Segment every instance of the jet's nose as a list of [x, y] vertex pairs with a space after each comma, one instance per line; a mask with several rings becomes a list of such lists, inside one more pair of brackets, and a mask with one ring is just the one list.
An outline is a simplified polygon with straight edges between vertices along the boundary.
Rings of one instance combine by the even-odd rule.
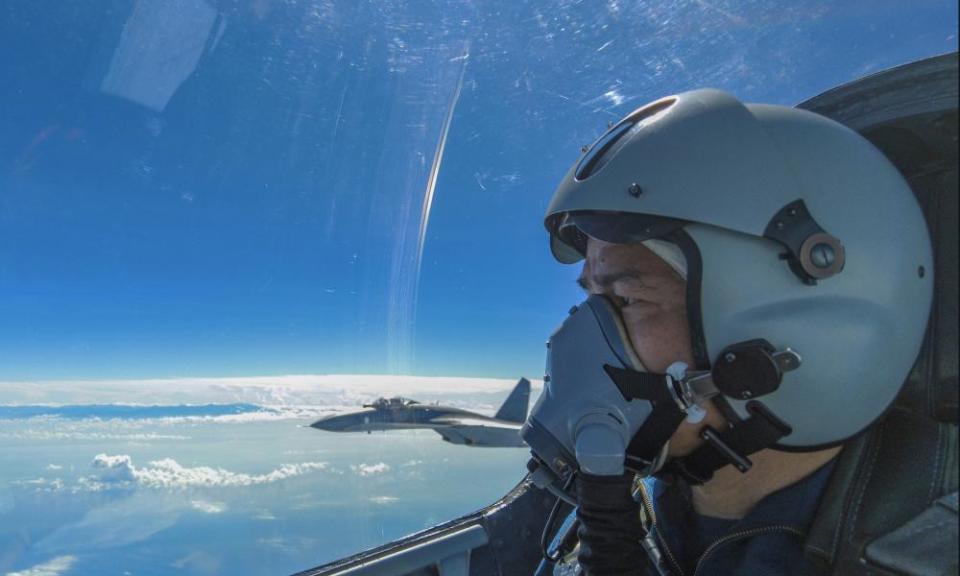
[[336, 431], [342, 429], [342, 418], [338, 415], [331, 415], [320, 419], [311, 424], [310, 426], [316, 429], [328, 431]]

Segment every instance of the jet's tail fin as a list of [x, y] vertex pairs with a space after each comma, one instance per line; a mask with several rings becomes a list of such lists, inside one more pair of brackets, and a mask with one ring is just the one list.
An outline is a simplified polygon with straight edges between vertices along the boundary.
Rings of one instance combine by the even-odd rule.
[[525, 378], [521, 378], [494, 417], [497, 419], [512, 422], [522, 423], [526, 420], [529, 403], [530, 390], [531, 386], [529, 381]]

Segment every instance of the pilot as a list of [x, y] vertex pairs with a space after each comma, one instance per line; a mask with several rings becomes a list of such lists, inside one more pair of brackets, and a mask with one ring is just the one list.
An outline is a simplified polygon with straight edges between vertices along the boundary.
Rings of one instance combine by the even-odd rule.
[[[576, 468], [580, 565], [588, 575], [642, 575], [817, 574], [802, 552], [804, 540], [843, 444], [879, 419], [893, 402], [919, 351], [931, 306], [933, 265], [927, 226], [912, 192], [894, 166], [864, 138], [837, 123], [809, 112], [781, 106], [744, 104], [720, 90], [697, 90], [653, 102], [633, 112], [587, 149], [557, 189], [545, 217], [555, 258], [564, 263], [583, 262], [578, 282], [588, 297], [551, 339], [548, 387], [531, 414], [531, 424], [551, 433], [525, 437], [544, 462], [574, 458], [554, 471]], [[627, 464], [604, 461], [610, 453]]]

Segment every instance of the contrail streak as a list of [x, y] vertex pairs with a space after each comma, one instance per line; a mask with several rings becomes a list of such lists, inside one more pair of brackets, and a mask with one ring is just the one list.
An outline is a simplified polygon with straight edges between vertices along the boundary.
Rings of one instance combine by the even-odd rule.
[[469, 42], [464, 48], [460, 73], [456, 87], [451, 97], [446, 115], [442, 126], [438, 143], [434, 156], [427, 183], [421, 210], [421, 215], [417, 249], [416, 266], [416, 282], [415, 295], [418, 290], [419, 281], [427, 230], [438, 177], [452, 120], [462, 89], [465, 72], [469, 58]]

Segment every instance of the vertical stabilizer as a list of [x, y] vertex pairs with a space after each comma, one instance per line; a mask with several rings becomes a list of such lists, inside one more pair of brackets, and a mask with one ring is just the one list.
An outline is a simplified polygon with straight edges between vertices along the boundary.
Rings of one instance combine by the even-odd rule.
[[530, 391], [530, 382], [525, 378], [521, 378], [494, 417], [500, 420], [521, 423], [526, 420], [528, 410]]

